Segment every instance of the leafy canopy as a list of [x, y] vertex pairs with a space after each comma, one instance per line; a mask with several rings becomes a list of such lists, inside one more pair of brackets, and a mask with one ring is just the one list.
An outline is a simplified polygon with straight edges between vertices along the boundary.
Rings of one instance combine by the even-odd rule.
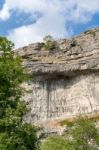
[[23, 123], [23, 117], [27, 111], [26, 104], [21, 98], [23, 93], [23, 90], [21, 86], [19, 85], [25, 80], [25, 76], [23, 72], [23, 68], [21, 66], [21, 58], [18, 56], [17, 55], [15, 56], [13, 51], [12, 50], [14, 46], [14, 44], [6, 38], [4, 37], [0, 37], [0, 150], [36, 150], [37, 148], [37, 142], [36, 133], [36, 129], [29, 124], [25, 123]]

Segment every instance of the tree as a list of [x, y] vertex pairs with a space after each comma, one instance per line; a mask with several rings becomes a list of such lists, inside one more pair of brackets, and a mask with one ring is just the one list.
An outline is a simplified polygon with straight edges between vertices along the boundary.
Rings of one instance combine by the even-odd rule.
[[25, 100], [24, 102], [21, 98], [23, 93], [23, 90], [20, 85], [24, 80], [25, 78], [25, 76], [23, 72], [23, 68], [21, 66], [21, 58], [18, 56], [17, 55], [15, 56], [12, 50], [14, 45], [13, 43], [6, 38], [4, 37], [0, 37], [0, 150], [36, 150], [37, 148], [37, 144], [36, 129], [29, 124], [25, 123], [23, 123], [23, 117], [25, 114], [27, 110]]

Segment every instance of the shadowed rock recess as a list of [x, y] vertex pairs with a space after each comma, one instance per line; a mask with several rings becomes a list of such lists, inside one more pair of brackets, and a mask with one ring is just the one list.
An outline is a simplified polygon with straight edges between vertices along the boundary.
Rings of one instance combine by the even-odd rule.
[[64, 39], [56, 41], [56, 47], [52, 50], [44, 50], [44, 43], [35, 43], [16, 50], [15, 52], [22, 56], [23, 60], [23, 65], [29, 74], [31, 74], [31, 78], [29, 82], [23, 84], [26, 89], [31, 90], [24, 97], [26, 101], [29, 101], [29, 106], [32, 110], [26, 115], [26, 120], [32, 122], [40, 122], [49, 120], [69, 118], [79, 114], [98, 113], [99, 111], [99, 28], [87, 31], [78, 36], [71, 39]]

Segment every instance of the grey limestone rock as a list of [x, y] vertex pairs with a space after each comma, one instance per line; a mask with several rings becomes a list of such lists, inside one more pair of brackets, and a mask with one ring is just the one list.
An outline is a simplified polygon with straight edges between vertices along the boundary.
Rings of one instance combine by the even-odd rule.
[[23, 83], [23, 86], [32, 91], [31, 93], [27, 93], [24, 97], [25, 100], [29, 102], [31, 110], [29, 114], [26, 115], [26, 120], [30, 122], [41, 122], [49, 120], [58, 119], [64, 119], [80, 114], [99, 113], [99, 28], [95, 29], [91, 30], [71, 39], [62, 39], [56, 41], [57, 45], [55, 50], [49, 51], [43, 49], [43, 43], [35, 43], [25, 47], [16, 50], [15, 52], [22, 56], [23, 60], [23, 66], [32, 77], [32, 79], [26, 83]]

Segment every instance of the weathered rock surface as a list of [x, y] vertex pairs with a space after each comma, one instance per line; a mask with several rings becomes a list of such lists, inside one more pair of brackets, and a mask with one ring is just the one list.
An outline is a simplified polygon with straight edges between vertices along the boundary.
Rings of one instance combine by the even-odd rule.
[[81, 34], [81, 35], [73, 38], [69, 40], [65, 39], [60, 40], [56, 42], [56, 47], [53, 51], [48, 51], [43, 49], [43, 43], [35, 43], [17, 50], [15, 51], [22, 56], [23, 60], [23, 65], [27, 71], [27, 72], [31, 74], [33, 78], [28, 82], [23, 84], [27, 89], [31, 90], [31, 93], [27, 93], [25, 96], [26, 101], [29, 101], [31, 109], [30, 113], [26, 116], [27, 121], [36, 122], [40, 122], [48, 120], [59, 119], [67, 118], [71, 116], [74, 116], [80, 113], [82, 114], [93, 113], [99, 112], [99, 28], [91, 30]]

